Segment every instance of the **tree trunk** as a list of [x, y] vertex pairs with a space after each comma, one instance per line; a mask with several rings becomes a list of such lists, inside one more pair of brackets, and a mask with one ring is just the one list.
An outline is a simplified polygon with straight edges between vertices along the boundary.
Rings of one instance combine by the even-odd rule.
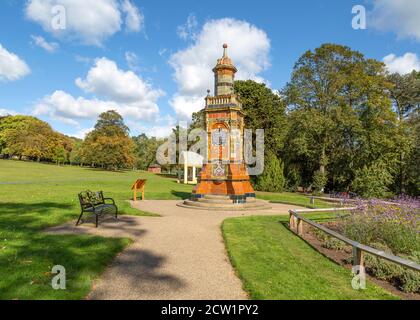
[[404, 162], [404, 155], [402, 151], [400, 154], [400, 193], [403, 194], [405, 193], [405, 172], [404, 165], [403, 160]]
[[[319, 170], [321, 171], [319, 172], [323, 174], [321, 175], [325, 175], [325, 147], [323, 146], [321, 154], [320, 166]], [[324, 186], [321, 190], [322, 194], [324, 191]]]

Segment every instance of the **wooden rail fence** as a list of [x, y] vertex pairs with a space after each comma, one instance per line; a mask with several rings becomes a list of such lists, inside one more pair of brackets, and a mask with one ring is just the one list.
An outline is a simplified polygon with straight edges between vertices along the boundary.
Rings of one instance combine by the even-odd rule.
[[301, 213], [328, 212], [335, 212], [355, 210], [357, 208], [330, 208], [326, 209], [289, 210], [290, 217], [289, 221], [291, 230], [301, 237], [303, 236], [304, 230], [303, 222], [315, 228], [324, 232], [330, 236], [335, 238], [353, 247], [353, 265], [365, 268], [364, 267], [364, 252], [400, 265], [415, 271], [420, 271], [420, 265], [416, 263], [371, 247], [362, 244], [352, 240], [309, 219], [302, 216]]

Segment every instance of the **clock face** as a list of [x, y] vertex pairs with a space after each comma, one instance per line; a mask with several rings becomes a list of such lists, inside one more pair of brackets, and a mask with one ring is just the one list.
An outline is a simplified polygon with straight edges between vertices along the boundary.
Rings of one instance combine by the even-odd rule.
[[227, 130], [218, 128], [219, 129], [214, 129], [212, 132], [212, 146], [220, 146], [225, 147], [227, 144]]

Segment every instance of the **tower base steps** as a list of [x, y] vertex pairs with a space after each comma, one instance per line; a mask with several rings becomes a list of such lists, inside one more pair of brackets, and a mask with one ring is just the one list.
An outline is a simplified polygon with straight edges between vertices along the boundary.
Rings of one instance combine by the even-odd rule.
[[186, 208], [202, 210], [217, 211], [241, 211], [264, 210], [271, 209], [271, 206], [266, 202], [252, 198], [247, 198], [246, 203], [235, 203], [229, 196], [211, 195], [205, 195], [204, 197], [196, 200], [186, 200], [183, 202], [176, 205]]

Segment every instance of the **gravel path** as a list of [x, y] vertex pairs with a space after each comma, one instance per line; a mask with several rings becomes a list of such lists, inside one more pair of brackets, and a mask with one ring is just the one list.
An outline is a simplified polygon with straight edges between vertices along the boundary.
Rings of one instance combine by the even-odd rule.
[[162, 217], [146, 217], [120, 216], [119, 221], [109, 220], [103, 222], [98, 229], [87, 223], [77, 228], [71, 223], [52, 228], [47, 232], [58, 234], [66, 233], [79, 234], [85, 233], [111, 237], [131, 237], [135, 242], [116, 257], [114, 261], [95, 284], [92, 291], [87, 299], [125, 299], [148, 300], [161, 299], [165, 300], [198, 299], [220, 300], [225, 299], [248, 299], [247, 293], [242, 289], [242, 284], [231, 265], [227, 256], [220, 227], [224, 219], [228, 217], [255, 215], [272, 215], [287, 214], [288, 210], [299, 207], [290, 205], [272, 204], [273, 209], [268, 210], [248, 212], [208, 211], [180, 208], [175, 205], [180, 201], [151, 200], [142, 202], [132, 203], [134, 207], [145, 211], [157, 213]]

